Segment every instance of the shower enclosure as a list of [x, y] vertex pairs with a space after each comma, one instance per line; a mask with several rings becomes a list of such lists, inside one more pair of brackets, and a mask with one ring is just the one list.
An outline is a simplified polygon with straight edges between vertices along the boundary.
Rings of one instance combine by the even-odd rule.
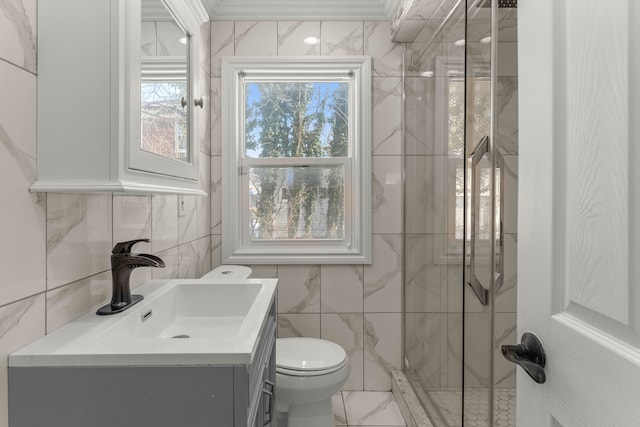
[[515, 366], [503, 360], [499, 350], [501, 343], [517, 342], [516, 330], [517, 82], [516, 34], [517, 24], [515, 0], [416, 0], [421, 29], [407, 46], [404, 70], [404, 162], [405, 178], [404, 211], [404, 372], [434, 427], [515, 426]]

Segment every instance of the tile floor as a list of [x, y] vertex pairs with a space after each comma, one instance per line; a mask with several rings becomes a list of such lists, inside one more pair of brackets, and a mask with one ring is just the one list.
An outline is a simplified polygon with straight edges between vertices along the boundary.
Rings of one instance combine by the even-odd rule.
[[[488, 393], [487, 389], [468, 389], [465, 394], [465, 403], [466, 409], [464, 412], [465, 426], [474, 427], [487, 427], [488, 409]], [[460, 411], [461, 397], [461, 392], [445, 391], [439, 391], [435, 392], [428, 392], [428, 394], [434, 404], [439, 410], [446, 423], [446, 427], [455, 427], [461, 425], [461, 415]], [[496, 389], [496, 427], [515, 427], [516, 423], [516, 389]]]
[[391, 392], [374, 392], [344, 391], [333, 396], [333, 406], [336, 422], [336, 426], [381, 427], [389, 427], [406, 426], [405, 422], [398, 406]]

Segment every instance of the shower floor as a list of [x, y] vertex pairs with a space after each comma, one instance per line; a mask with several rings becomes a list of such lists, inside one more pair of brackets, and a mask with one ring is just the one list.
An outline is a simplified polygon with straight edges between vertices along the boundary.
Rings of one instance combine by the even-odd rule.
[[[428, 391], [426, 394], [439, 414], [444, 424], [440, 427], [459, 427], [462, 425], [461, 420], [460, 405], [461, 401], [461, 392], [457, 391]], [[466, 410], [464, 414], [464, 427], [488, 427], [488, 391], [485, 389], [469, 389], [465, 395], [465, 402]], [[495, 427], [516, 427], [516, 389], [496, 389], [496, 405], [497, 411]]]

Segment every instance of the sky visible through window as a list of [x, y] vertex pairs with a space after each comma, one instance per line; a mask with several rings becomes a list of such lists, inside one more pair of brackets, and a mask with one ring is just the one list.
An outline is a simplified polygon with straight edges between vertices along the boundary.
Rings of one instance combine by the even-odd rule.
[[[259, 157], [336, 157], [344, 155], [344, 150], [332, 150], [331, 146], [337, 132], [348, 127], [348, 111], [349, 81], [301, 81], [291, 82], [255, 81], [245, 83], [245, 156], [254, 158]], [[273, 148], [274, 140], [277, 140], [278, 149]]]

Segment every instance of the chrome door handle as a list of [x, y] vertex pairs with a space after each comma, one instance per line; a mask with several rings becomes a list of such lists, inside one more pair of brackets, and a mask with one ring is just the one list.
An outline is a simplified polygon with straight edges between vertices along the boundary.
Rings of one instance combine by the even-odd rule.
[[499, 228], [498, 238], [497, 243], [499, 252], [494, 283], [495, 294], [497, 295], [504, 283], [504, 274], [505, 270], [504, 257], [504, 229], [503, 225], [505, 210], [505, 193], [504, 189], [505, 183], [505, 170], [506, 166], [503, 157], [497, 149], [495, 153], [496, 159], [496, 165], [499, 170], [499, 196], [500, 200], [499, 213], [500, 222], [496, 224]]
[[480, 179], [476, 179], [476, 169], [482, 158], [489, 151], [489, 136], [483, 136], [471, 154], [471, 172], [472, 176], [471, 183], [471, 226], [470, 241], [470, 261], [469, 266], [466, 270], [466, 282], [471, 288], [482, 305], [487, 306], [489, 303], [489, 292], [481, 283], [475, 274], [475, 265], [476, 255], [475, 247], [476, 239], [475, 235], [476, 225], [476, 202], [477, 184]]
[[504, 357], [508, 360], [522, 367], [529, 376], [536, 382], [541, 384], [546, 382], [546, 377], [544, 369], [546, 362], [545, 353], [542, 345], [538, 338], [533, 333], [525, 332], [521, 339], [521, 344], [515, 345], [502, 345], [501, 350]]

